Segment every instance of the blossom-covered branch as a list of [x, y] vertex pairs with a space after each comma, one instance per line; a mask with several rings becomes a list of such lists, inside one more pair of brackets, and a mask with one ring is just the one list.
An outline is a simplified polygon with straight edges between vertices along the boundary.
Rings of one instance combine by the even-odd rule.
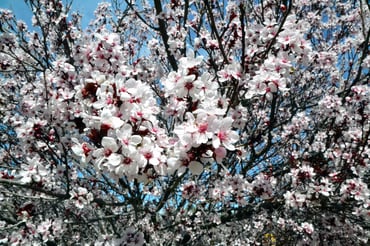
[[31, 29], [8, 10], [0, 9], [0, 71], [1, 75], [0, 110], [2, 121], [0, 128], [0, 208], [0, 243], [12, 245], [34, 244], [69, 245], [76, 243], [103, 245], [313, 245], [319, 244], [365, 245], [369, 239], [370, 125], [369, 49], [370, 9], [366, 1], [238, 1], [112, 1], [99, 3], [88, 28], [81, 28], [79, 13], [71, 13], [71, 1], [26, 0], [34, 16]]

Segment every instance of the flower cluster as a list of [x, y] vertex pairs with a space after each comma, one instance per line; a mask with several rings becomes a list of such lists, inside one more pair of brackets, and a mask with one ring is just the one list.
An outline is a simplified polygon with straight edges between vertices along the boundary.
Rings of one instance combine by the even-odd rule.
[[94, 19], [84, 31], [80, 25], [81, 15], [69, 12], [69, 1], [49, 0], [26, 1], [34, 14], [31, 28], [7, 10], [0, 9], [0, 75], [2, 86], [0, 94], [0, 114], [3, 120], [0, 126], [0, 243], [13, 245], [32, 244], [63, 244], [128, 245], [247, 245], [262, 244], [313, 245], [325, 243], [335, 245], [368, 243], [370, 211], [369, 173], [370, 159], [370, 105], [368, 33], [370, 11], [364, 1], [344, 1], [334, 4], [324, 1], [280, 1], [251, 1], [247, 4], [242, 1], [144, 1], [140, 4], [112, 2], [98, 4]]

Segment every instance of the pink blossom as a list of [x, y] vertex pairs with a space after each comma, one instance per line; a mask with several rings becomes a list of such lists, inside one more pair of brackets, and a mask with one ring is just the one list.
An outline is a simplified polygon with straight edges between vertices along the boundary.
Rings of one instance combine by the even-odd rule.
[[237, 142], [239, 138], [238, 134], [230, 129], [233, 121], [231, 117], [227, 117], [220, 120], [216, 119], [210, 123], [210, 128], [215, 134], [212, 138], [212, 144], [215, 149], [219, 148], [222, 144], [226, 149], [231, 150], [235, 150], [235, 146], [233, 144]]

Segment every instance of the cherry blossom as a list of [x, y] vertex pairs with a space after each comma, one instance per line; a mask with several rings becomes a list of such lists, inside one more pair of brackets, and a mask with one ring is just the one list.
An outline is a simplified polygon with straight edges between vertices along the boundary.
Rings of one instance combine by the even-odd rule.
[[226, 149], [230, 150], [234, 150], [235, 148], [232, 144], [238, 141], [238, 134], [230, 129], [233, 121], [232, 118], [223, 118], [222, 120], [214, 119], [216, 120], [212, 121], [210, 127], [211, 131], [215, 133], [212, 137], [212, 144], [214, 148], [219, 148], [222, 144]]
[[0, 113], [2, 120], [0, 127], [0, 243], [12, 245], [69, 245], [77, 243], [88, 245], [366, 245], [369, 241], [370, 200], [369, 183], [370, 147], [369, 27], [370, 5], [364, 0], [335, 2], [323, 1], [162, 1], [113, 1], [99, 3], [88, 27], [81, 26], [81, 14], [72, 12], [72, 1], [34, 0], [25, 2], [33, 14], [31, 24], [17, 19], [11, 11], [0, 8]]

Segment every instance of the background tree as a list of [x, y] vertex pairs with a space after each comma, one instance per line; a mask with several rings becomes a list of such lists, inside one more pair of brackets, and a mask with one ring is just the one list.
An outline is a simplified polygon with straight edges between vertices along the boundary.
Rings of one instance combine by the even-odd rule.
[[369, 68], [370, 6], [367, 1], [166, 1], [116, 1], [100, 4], [88, 28], [82, 31], [79, 13], [70, 13], [71, 1], [26, 0], [34, 14], [32, 30], [7, 10], [0, 10], [1, 114], [2, 118], [0, 163], [0, 239], [3, 244], [18, 245], [37, 242], [52, 245], [80, 243], [106, 245], [366, 245], [369, 237], [369, 142], [370, 127], [369, 112]]

